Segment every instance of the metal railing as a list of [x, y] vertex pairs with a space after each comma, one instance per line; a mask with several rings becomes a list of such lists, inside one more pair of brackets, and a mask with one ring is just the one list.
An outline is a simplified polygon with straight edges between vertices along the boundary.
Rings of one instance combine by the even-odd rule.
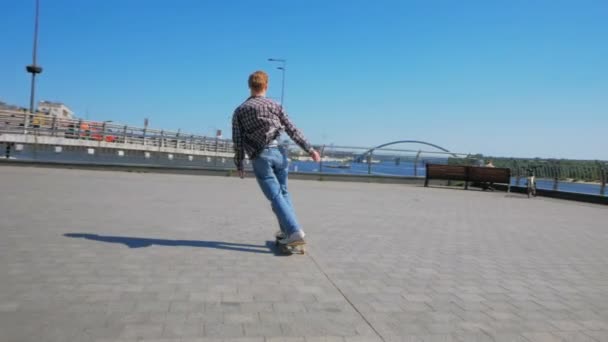
[[36, 113], [32, 114], [16, 111], [0, 110], [0, 133], [7, 133], [54, 137], [60, 137], [71, 139], [137, 145], [155, 147], [166, 147], [189, 150], [233, 153], [233, 146], [231, 140], [217, 138], [186, 133], [122, 125], [110, 122], [99, 122], [79, 119], [75, 120], [52, 117], [43, 113]]
[[587, 192], [602, 195], [606, 195], [606, 184], [608, 180], [608, 162], [602, 161], [579, 161], [575, 162], [556, 160], [514, 160], [503, 162], [504, 166], [511, 169], [514, 179], [513, 184], [517, 186], [524, 185], [529, 174], [532, 171], [544, 188], [556, 191], [579, 192]]
[[[102, 146], [121, 150], [113, 152], [100, 152], [97, 160], [119, 164], [133, 163], [163, 166], [233, 169], [232, 159], [233, 145], [231, 140], [186, 133], [121, 125], [110, 122], [99, 122], [83, 120], [72, 120], [53, 118], [41, 113], [31, 114], [23, 112], [0, 110], [0, 134], [4, 133], [22, 136], [57, 137], [73, 142], [82, 141], [83, 148], [90, 141], [100, 142]], [[327, 174], [364, 175], [395, 177], [425, 177], [425, 164], [437, 163], [483, 166], [482, 156], [462, 153], [389, 148], [382, 148], [371, 150], [367, 147], [324, 145], [314, 145], [323, 158], [319, 163], [312, 162], [309, 156], [294, 144], [283, 144], [291, 160], [291, 172]], [[498, 167], [511, 168], [512, 185], [525, 186], [529, 169], [534, 169], [539, 189], [606, 195], [606, 186], [608, 175], [608, 162], [602, 161], [581, 163], [577, 161], [508, 159], [496, 158], [493, 163]], [[37, 146], [28, 158], [34, 161], [43, 161], [53, 153], [45, 154]], [[84, 150], [64, 155], [76, 162], [92, 163], [97, 161], [80, 156]], [[16, 148], [9, 143], [4, 145], [7, 152], [0, 151], [0, 158], [8, 158], [11, 153], [15, 156]], [[130, 146], [138, 146], [139, 152], [130, 151]], [[205, 155], [192, 156], [195, 150]], [[61, 156], [54, 155], [53, 160], [61, 160]], [[27, 151], [22, 151], [21, 156], [27, 155]], [[246, 167], [250, 168], [251, 164], [247, 162]]]

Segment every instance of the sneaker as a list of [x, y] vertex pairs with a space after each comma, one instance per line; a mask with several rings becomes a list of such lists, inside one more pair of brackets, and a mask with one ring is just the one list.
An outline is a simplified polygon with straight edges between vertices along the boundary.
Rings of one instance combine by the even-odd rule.
[[278, 230], [275, 234], [275, 238], [280, 240], [285, 239], [286, 236], [284, 232], [280, 230]]
[[305, 234], [302, 230], [292, 233], [289, 237], [279, 240], [279, 243], [287, 245], [298, 245], [305, 244], [304, 238]]

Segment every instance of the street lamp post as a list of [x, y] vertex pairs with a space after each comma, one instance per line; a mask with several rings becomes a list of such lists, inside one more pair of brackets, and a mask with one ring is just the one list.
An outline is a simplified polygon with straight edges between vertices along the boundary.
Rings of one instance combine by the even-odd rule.
[[277, 69], [282, 71], [282, 80], [281, 99], [281, 105], [284, 106], [284, 97], [285, 81], [286, 63], [286, 59], [269, 58], [268, 61], [273, 62], [277, 62], [282, 64], [282, 66], [277, 67]]
[[37, 42], [38, 38], [39, 16], [39, 0], [36, 0], [35, 19], [34, 37], [33, 48], [33, 64], [26, 66], [27, 72], [32, 74], [31, 86], [30, 101], [30, 113], [34, 113], [35, 86], [35, 79], [36, 75], [42, 73], [43, 68], [36, 64], [37, 60]]

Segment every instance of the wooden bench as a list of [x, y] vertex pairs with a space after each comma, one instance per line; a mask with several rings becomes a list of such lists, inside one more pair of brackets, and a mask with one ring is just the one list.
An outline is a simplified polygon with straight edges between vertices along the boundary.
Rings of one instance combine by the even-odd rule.
[[432, 164], [426, 164], [426, 172], [425, 187], [427, 187], [429, 179], [439, 179], [459, 181], [467, 181], [467, 166], [454, 165]]
[[502, 183], [508, 186], [507, 191], [510, 192], [511, 174], [510, 169], [506, 168], [496, 168], [469, 166], [436, 164], [426, 164], [426, 172], [425, 187], [428, 187], [429, 180], [436, 179], [460, 181], [464, 181], [464, 188], [468, 189], [469, 182], [480, 183]]

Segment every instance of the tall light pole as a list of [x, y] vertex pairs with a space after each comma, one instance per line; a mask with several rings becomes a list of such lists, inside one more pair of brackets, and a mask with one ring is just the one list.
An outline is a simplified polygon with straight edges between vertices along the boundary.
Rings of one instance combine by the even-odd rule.
[[35, 86], [35, 79], [36, 75], [42, 73], [43, 68], [36, 64], [37, 60], [37, 42], [38, 38], [39, 16], [39, 0], [36, 0], [35, 19], [34, 37], [33, 48], [33, 64], [26, 66], [27, 72], [32, 74], [31, 86], [30, 103], [30, 113], [34, 113]]
[[285, 59], [275, 58], [269, 58], [268, 61], [273, 62], [277, 62], [282, 64], [282, 66], [276, 68], [282, 71], [282, 81], [281, 100], [281, 105], [284, 106], [284, 99], [285, 79], [286, 65], [286, 61]]

